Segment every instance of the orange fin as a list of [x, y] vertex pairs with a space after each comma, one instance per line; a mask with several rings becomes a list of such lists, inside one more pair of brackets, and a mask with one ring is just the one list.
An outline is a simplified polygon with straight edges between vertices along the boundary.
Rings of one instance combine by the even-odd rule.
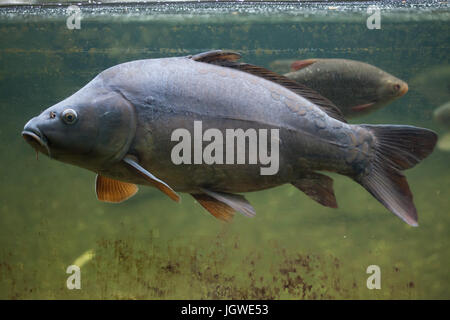
[[168, 185], [163, 181], [159, 179], [137, 163], [137, 161], [133, 159], [135, 157], [130, 156], [126, 156], [123, 160], [126, 164], [138, 174], [144, 178], [157, 188], [168, 196], [174, 201], [179, 202], [180, 198], [178, 194]]
[[214, 63], [220, 61], [235, 61], [240, 59], [241, 58], [240, 54], [231, 51], [213, 50], [214, 51], [210, 51], [197, 54], [192, 56], [188, 56], [188, 59], [189, 58], [196, 61], [208, 63]]
[[191, 194], [202, 206], [216, 218], [226, 222], [230, 222], [235, 214], [235, 210], [226, 204], [217, 200], [216, 199], [205, 194]]
[[252, 217], [256, 214], [254, 209], [245, 197], [241, 195], [228, 193], [218, 192], [212, 191], [205, 189], [201, 188], [201, 192], [202, 191], [209, 196], [229, 206], [238, 212], [248, 217]]
[[298, 180], [292, 183], [296, 187], [302, 191], [312, 199], [324, 206], [332, 208], [338, 208], [333, 188], [333, 180], [329, 177], [321, 174], [315, 173], [311, 173], [305, 177]]
[[235, 211], [239, 212], [248, 217], [252, 217], [255, 216], [255, 211], [254, 209], [244, 196], [240, 195], [220, 192], [212, 191], [205, 189], [200, 189], [204, 194], [192, 194], [193, 197], [206, 209], [214, 216], [219, 219], [227, 222], [231, 220], [234, 215]]
[[306, 67], [318, 61], [316, 60], [318, 59], [308, 59], [304, 60], [300, 60], [296, 61], [291, 64], [291, 71], [297, 71]]
[[375, 103], [371, 102], [373, 103], [369, 103], [355, 106], [351, 108], [354, 111], [362, 111], [368, 109], [374, 105]]
[[137, 193], [138, 189], [137, 185], [130, 183], [124, 182], [106, 177], [105, 176], [97, 175], [95, 188], [98, 200], [102, 201], [107, 202], [117, 203], [122, 202], [128, 199]]

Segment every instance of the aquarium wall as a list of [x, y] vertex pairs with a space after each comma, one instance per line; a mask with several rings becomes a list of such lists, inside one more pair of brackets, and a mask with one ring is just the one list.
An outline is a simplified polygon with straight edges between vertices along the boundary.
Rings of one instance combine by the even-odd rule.
[[[447, 128], [434, 118], [433, 111], [450, 100], [449, 30], [450, 12], [447, 2], [281, 2], [120, 3], [104, 4], [80, 2], [70, 9], [68, 4], [22, 5], [1, 1], [0, 12], [0, 152], [2, 160], [0, 178], [0, 298], [9, 299], [449, 299], [450, 178]], [[429, 157], [412, 169], [405, 171], [419, 216], [419, 227], [411, 227], [393, 215], [356, 182], [332, 172], [338, 209], [323, 207], [290, 184], [245, 195], [257, 212], [254, 218], [236, 215], [230, 224], [216, 220], [189, 195], [181, 192], [181, 203], [176, 203], [154, 188], [142, 186], [134, 197], [118, 205], [97, 201], [95, 190], [95, 173], [50, 159], [41, 153], [38, 157], [21, 135], [25, 123], [45, 109], [73, 94], [106, 68], [132, 60], [192, 55], [216, 49], [237, 51], [243, 61], [282, 73], [289, 72], [289, 66], [276, 61], [321, 58], [353, 59], [371, 64], [407, 82], [410, 89], [406, 95], [375, 112], [347, 120], [352, 124], [401, 124], [430, 128], [439, 134], [439, 144]], [[67, 288], [70, 265], [79, 265], [81, 272], [81, 289]], [[369, 285], [374, 266], [381, 272], [381, 288], [374, 288]], [[379, 12], [379, 25], [374, 27], [372, 15]]]

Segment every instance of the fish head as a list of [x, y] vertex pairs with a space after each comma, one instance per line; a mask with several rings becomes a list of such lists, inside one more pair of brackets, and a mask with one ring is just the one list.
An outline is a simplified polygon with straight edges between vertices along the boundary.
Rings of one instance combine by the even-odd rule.
[[396, 99], [401, 97], [407, 93], [409, 88], [407, 83], [391, 75], [387, 75], [387, 76], [380, 79], [380, 84], [378, 87], [377, 97], [378, 95], [378, 101], [384, 105], [391, 102]]
[[52, 106], [27, 122], [22, 132], [24, 139], [37, 151], [57, 160], [93, 170], [104, 168], [108, 163], [121, 160], [127, 152], [136, 132], [136, 119], [134, 107], [123, 95], [118, 92], [91, 85], [88, 85], [70, 97]]
[[351, 108], [351, 114], [354, 116], [366, 114], [370, 113], [388, 105], [388, 104], [404, 95], [408, 92], [408, 84], [405, 82], [393, 76], [387, 74], [383, 77], [376, 77], [373, 81], [369, 81], [364, 88], [361, 88], [360, 93], [355, 95], [353, 98], [361, 103]]

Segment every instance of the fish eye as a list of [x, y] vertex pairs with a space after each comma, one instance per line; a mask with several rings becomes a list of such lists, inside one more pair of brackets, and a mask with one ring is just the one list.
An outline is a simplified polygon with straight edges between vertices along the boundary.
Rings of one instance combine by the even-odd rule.
[[73, 124], [76, 122], [77, 118], [77, 114], [75, 110], [71, 109], [67, 109], [61, 114], [63, 121], [67, 124]]
[[394, 90], [397, 91], [399, 91], [401, 87], [399, 84], [395, 84], [394, 86]]

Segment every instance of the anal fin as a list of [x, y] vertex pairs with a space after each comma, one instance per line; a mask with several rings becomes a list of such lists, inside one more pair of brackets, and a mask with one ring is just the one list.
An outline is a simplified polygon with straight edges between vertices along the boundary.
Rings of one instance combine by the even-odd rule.
[[137, 193], [138, 189], [137, 185], [130, 183], [120, 181], [103, 176], [97, 175], [96, 179], [96, 183], [95, 187], [98, 200], [102, 201], [107, 202], [117, 203], [122, 202], [128, 199]]
[[337, 208], [338, 207], [333, 188], [333, 181], [330, 177], [317, 173], [311, 173], [306, 176], [291, 183], [292, 184], [321, 205], [333, 208]]

